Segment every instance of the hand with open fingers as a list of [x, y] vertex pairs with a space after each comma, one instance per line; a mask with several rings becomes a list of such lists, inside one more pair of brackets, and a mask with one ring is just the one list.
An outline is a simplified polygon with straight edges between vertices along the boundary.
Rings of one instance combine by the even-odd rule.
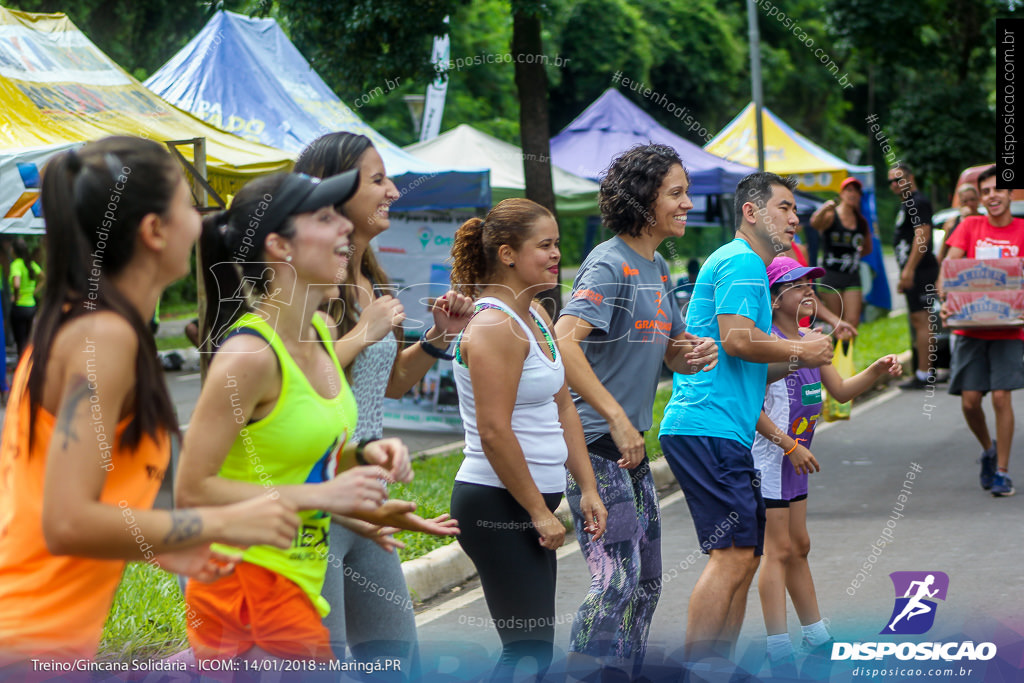
[[717, 365], [718, 359], [718, 344], [710, 337], [698, 337], [689, 333], [684, 333], [685, 338], [691, 341], [691, 350], [685, 356], [690, 373], [695, 373], [703, 369], [704, 372], [709, 371]]
[[888, 354], [875, 361], [871, 366], [873, 371], [878, 375], [890, 374], [893, 377], [900, 377], [902, 374], [902, 366], [895, 354]]
[[242, 561], [242, 554], [228, 554], [212, 550], [211, 545], [207, 544], [182, 550], [162, 553], [156, 556], [155, 560], [159, 567], [169, 572], [197, 580], [206, 583], [211, 583], [232, 573], [238, 563]]
[[582, 493], [580, 503], [580, 511], [586, 521], [584, 530], [592, 535], [592, 540], [595, 541], [601, 538], [606, 530], [608, 513], [599, 496], [596, 491]]
[[394, 534], [402, 530], [392, 526], [386, 526], [369, 525], [377, 530], [365, 536], [373, 541], [387, 552], [393, 552], [397, 549], [403, 549], [406, 547], [404, 543], [395, 538]]
[[644, 455], [644, 439], [634, 427], [626, 415], [618, 420], [609, 424], [610, 434], [614, 442], [622, 455], [618, 462], [620, 468], [632, 469], [642, 462]]
[[447, 337], [452, 337], [465, 328], [473, 314], [474, 308], [474, 303], [473, 299], [450, 289], [442, 296], [435, 300], [431, 309], [434, 320], [434, 327], [444, 333], [447, 342], [452, 340]]
[[268, 545], [284, 549], [289, 548], [295, 539], [300, 523], [300, 519], [295, 505], [272, 490], [269, 495], [260, 495], [250, 499], [229, 505], [212, 508], [219, 520], [220, 528], [217, 534], [218, 541], [229, 545], [244, 548], [254, 545]]
[[334, 516], [334, 521], [349, 530], [376, 543], [387, 552], [391, 552], [395, 549], [403, 549], [406, 545], [394, 538], [393, 534], [401, 530], [397, 527], [387, 526], [381, 526], [350, 517]]
[[788, 456], [798, 475], [799, 474], [808, 474], [820, 471], [820, 466], [814, 455], [804, 446], [798, 443], [795, 449]]
[[[372, 511], [364, 511], [356, 513], [350, 516], [381, 526], [393, 526], [404, 530], [417, 531], [428, 533], [435, 533], [436, 527], [417, 515], [413, 514], [416, 508], [415, 502], [390, 499]], [[449, 532], [434, 534], [437, 535], [451, 535]]]
[[363, 451], [363, 457], [369, 464], [378, 465], [388, 471], [390, 475], [389, 480], [397, 482], [407, 483], [412, 481], [414, 475], [411, 465], [408, 449], [399, 438], [387, 438], [373, 441], [367, 444]]
[[382, 340], [395, 327], [401, 325], [405, 318], [404, 309], [399, 299], [389, 295], [383, 295], [373, 300], [361, 313], [359, 317], [360, 323], [365, 325], [365, 331], [366, 341], [372, 343]]
[[556, 550], [563, 545], [565, 537], [565, 528], [562, 522], [552, 513], [548, 511], [543, 515], [532, 520], [535, 529], [540, 536], [539, 541], [540, 545], [545, 548], [551, 550]]
[[400, 521], [396, 519], [395, 523], [403, 529], [438, 536], [454, 536], [460, 533], [458, 521], [452, 518], [446, 513], [431, 519], [425, 519], [411, 512], [403, 514]]
[[[322, 486], [328, 487], [328, 502], [322, 507], [327, 512], [364, 519], [363, 514], [377, 510], [388, 498], [385, 482], [389, 480], [389, 473], [378, 465], [356, 467], [343, 471], [336, 477], [322, 484]], [[377, 523], [373, 520], [365, 520]]]

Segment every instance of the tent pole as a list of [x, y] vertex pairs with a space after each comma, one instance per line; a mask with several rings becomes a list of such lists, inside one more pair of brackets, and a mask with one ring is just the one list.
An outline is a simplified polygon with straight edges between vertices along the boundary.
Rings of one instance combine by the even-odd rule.
[[761, 73], [760, 44], [757, 11], [754, 0], [747, 0], [747, 10], [751, 68], [752, 96], [755, 107], [755, 115], [757, 146], [758, 169], [763, 172], [765, 170], [764, 139], [762, 116], [763, 98]]

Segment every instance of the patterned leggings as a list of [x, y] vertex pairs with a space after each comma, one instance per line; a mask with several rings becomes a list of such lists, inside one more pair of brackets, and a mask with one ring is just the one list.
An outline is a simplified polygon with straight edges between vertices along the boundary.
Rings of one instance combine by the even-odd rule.
[[608, 523], [605, 535], [595, 543], [583, 529], [585, 522], [580, 513], [580, 488], [569, 474], [566, 495], [573, 514], [577, 537], [592, 575], [592, 583], [573, 623], [569, 650], [597, 657], [611, 657], [621, 660], [633, 660], [634, 667], [639, 666], [645, 652], [651, 620], [661, 594], [662, 570], [660, 535], [660, 511], [649, 464], [646, 459], [633, 470], [620, 469], [615, 461], [594, 454], [603, 444], [592, 443], [588, 446], [600, 496], [608, 511]]

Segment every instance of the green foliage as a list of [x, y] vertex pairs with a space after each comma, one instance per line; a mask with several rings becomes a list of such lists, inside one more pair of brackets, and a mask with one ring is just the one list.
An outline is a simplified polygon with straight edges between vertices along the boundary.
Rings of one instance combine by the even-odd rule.
[[[456, 474], [463, 460], [463, 456], [459, 451], [441, 456], [435, 456], [421, 460], [414, 461], [413, 466], [415, 474], [414, 480], [408, 484], [396, 484], [391, 487], [390, 496], [395, 499], [414, 501], [417, 505], [416, 514], [429, 519], [449, 512], [452, 489]], [[454, 541], [454, 537], [440, 537], [404, 531], [396, 534], [396, 538], [406, 544], [406, 548], [399, 551], [399, 556], [403, 562], [415, 558]]]
[[[589, 2], [574, 3], [561, 33], [558, 52], [562, 58], [570, 60], [561, 71], [561, 82], [550, 95], [553, 108], [552, 131], [557, 132], [610, 86], [612, 75], [619, 70], [627, 78], [643, 83], [650, 83], [652, 68], [656, 61], [651, 28], [640, 9], [624, 0], [593, 0]], [[595, 48], [595, 42], [599, 42], [600, 48]]]
[[[746, 45], [737, 37], [744, 35], [745, 24], [744, 15], [722, 13], [715, 5], [714, 0], [642, 0], [636, 3], [649, 27], [656, 60], [650, 75], [652, 89], [665, 94], [680, 107], [688, 107], [696, 118], [712, 135], [725, 125], [746, 101], [746, 97], [738, 96], [736, 84], [742, 83], [747, 57]], [[682, 127], [678, 119], [661, 106], [649, 108], [650, 113], [664, 125], [701, 145], [707, 142]]]
[[953, 187], [962, 169], [970, 165], [992, 162], [996, 157], [995, 136], [981, 133], [992, 126], [991, 113], [986, 102], [986, 93], [979, 83], [969, 82], [957, 85], [937, 79], [919, 84], [914, 90], [908, 92], [893, 107], [891, 117], [896, 143], [911, 156], [909, 160], [918, 178], [926, 178], [934, 196], [949, 197], [948, 193], [942, 191]]
[[862, 325], [858, 328], [858, 335], [854, 344], [854, 365], [858, 372], [868, 367], [877, 359], [888, 354], [901, 353], [910, 349], [907, 317], [906, 313], [902, 315], [882, 318]]
[[430, 57], [432, 37], [449, 32], [443, 18], [455, 14], [459, 4], [453, 0], [419, 0], [413, 4], [405, 0], [356, 0], [344, 3], [326, 3], [319, 0], [290, 0], [279, 5], [282, 23], [292, 40], [318, 73], [338, 92], [357, 92], [371, 90], [387, 80], [405, 78], [425, 83], [435, 77]]
[[129, 661], [133, 659], [151, 659], [167, 657], [188, 647], [185, 632], [186, 608], [181, 591], [174, 576], [147, 563], [134, 562], [128, 563], [108, 617], [98, 653], [98, 660]]

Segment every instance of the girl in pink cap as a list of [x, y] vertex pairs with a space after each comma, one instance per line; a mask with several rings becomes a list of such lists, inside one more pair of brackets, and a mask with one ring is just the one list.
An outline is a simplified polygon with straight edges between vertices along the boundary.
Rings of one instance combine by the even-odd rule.
[[[823, 387], [839, 401], [845, 402], [866, 391], [883, 375], [900, 376], [902, 369], [894, 354], [877, 359], [870, 367], [850, 378], [844, 380], [830, 364], [814, 369], [800, 368], [768, 386], [752, 450], [755, 466], [760, 472], [760, 484], [767, 511], [764, 553], [758, 585], [766, 626], [769, 662], [774, 670], [792, 663], [794, 652], [786, 626], [786, 593], [787, 587], [802, 625], [804, 647], [813, 651], [832, 640], [821, 618], [807, 558], [810, 546], [806, 525], [808, 473], [820, 471], [819, 463], [809, 449], [816, 422], [821, 413]], [[793, 259], [779, 256], [767, 267], [773, 315], [772, 332], [782, 338], [796, 339], [804, 333], [798, 322], [806, 316], [814, 316], [821, 305], [813, 290], [813, 280], [824, 275], [824, 269], [804, 267]]]

